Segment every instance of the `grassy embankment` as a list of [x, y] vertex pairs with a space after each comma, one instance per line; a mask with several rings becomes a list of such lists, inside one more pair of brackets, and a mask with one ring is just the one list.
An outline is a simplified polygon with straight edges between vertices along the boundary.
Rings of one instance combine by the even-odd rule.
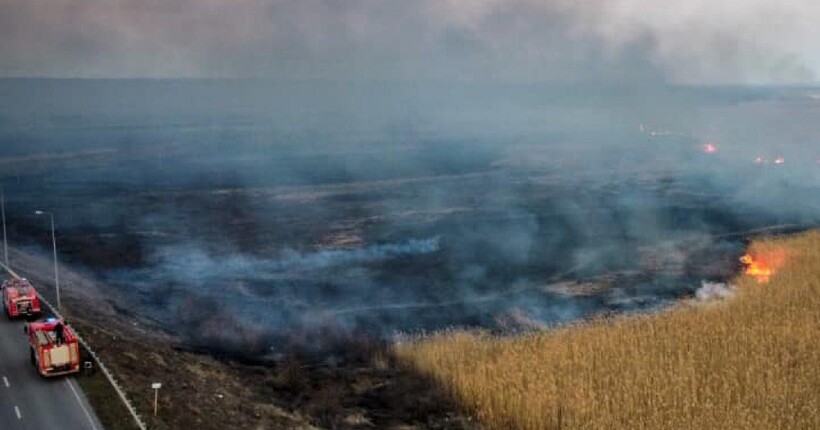
[[569, 429], [582, 428], [635, 429], [695, 428], [732, 429], [820, 428], [820, 230], [789, 238], [760, 239], [751, 244], [750, 252], [758, 260], [776, 267], [769, 283], [759, 283], [747, 274], [736, 279], [737, 295], [727, 301], [704, 304], [683, 303], [669, 311], [658, 314], [607, 319], [515, 337], [501, 338], [479, 333], [448, 333], [396, 346], [398, 356], [422, 372], [432, 376], [469, 412], [491, 429]]
[[107, 430], [138, 430], [137, 426], [127, 409], [118, 396], [114, 389], [100, 370], [91, 375], [84, 375], [75, 379], [80, 385], [89, 401], [94, 409], [96, 415]]

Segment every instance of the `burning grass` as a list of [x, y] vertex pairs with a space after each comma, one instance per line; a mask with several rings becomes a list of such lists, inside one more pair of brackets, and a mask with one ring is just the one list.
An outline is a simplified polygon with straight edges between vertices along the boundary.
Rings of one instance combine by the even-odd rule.
[[782, 267], [787, 257], [787, 248], [775, 246], [763, 246], [762, 244], [755, 247], [754, 252], [747, 253], [740, 258], [740, 262], [745, 266], [744, 273], [752, 277], [759, 283], [768, 283], [771, 279], [772, 275]]
[[397, 354], [422, 372], [433, 376], [468, 411], [490, 428], [531, 429], [570, 428], [758, 428], [820, 428], [820, 302], [820, 230], [794, 237], [758, 240], [749, 249], [751, 261], [768, 269], [768, 282], [762, 285], [755, 273], [741, 275], [735, 282], [738, 294], [731, 300], [696, 306], [687, 302], [666, 313], [607, 319], [513, 337], [496, 337], [481, 333], [453, 332], [396, 346]]

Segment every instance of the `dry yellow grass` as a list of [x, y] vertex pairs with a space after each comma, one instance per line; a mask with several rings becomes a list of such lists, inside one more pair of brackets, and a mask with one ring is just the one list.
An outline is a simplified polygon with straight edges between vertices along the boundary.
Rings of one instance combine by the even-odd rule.
[[795, 237], [761, 240], [751, 246], [752, 254], [779, 266], [768, 284], [760, 284], [746, 275], [736, 280], [738, 295], [731, 300], [703, 305], [683, 304], [659, 314], [596, 321], [554, 330], [506, 338], [477, 333], [453, 332], [395, 346], [399, 357], [435, 379], [470, 413], [491, 429], [820, 429], [820, 230]]

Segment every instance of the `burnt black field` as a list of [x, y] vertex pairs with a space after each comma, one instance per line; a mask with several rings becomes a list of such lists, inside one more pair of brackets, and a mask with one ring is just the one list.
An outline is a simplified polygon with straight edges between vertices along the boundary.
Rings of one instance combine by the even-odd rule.
[[820, 123], [820, 106], [811, 88], [516, 86], [249, 81], [0, 80], [0, 179], [7, 195], [10, 240], [34, 252], [51, 252], [46, 220], [32, 216], [36, 208], [55, 212], [61, 262], [89, 270], [116, 293], [120, 310], [182, 337], [194, 345], [217, 349], [241, 348], [261, 354], [285, 342], [310, 344], [359, 333], [381, 336], [454, 327], [480, 327], [505, 331], [567, 322], [609, 312], [654, 310], [695, 292], [702, 280], [723, 281], [735, 274], [745, 241], [755, 229], [796, 230], [816, 225], [820, 219]]

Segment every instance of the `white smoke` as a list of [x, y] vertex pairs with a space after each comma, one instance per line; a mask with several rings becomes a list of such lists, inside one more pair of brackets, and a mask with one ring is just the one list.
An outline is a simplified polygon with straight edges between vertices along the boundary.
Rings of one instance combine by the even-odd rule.
[[717, 282], [702, 281], [702, 286], [696, 291], [695, 296], [697, 300], [702, 301], [723, 300], [732, 298], [735, 294], [737, 288], [733, 285]]
[[271, 259], [241, 254], [221, 256], [213, 256], [199, 246], [187, 245], [166, 247], [157, 252], [158, 265], [143, 275], [149, 278], [161, 278], [178, 282], [199, 284], [211, 281], [230, 279], [242, 279], [253, 273], [254, 279], [265, 280], [278, 280], [289, 273], [321, 270], [339, 266], [358, 265], [376, 262], [404, 256], [430, 254], [439, 251], [439, 236], [423, 239], [409, 239], [401, 242], [377, 244], [358, 249], [345, 250], [341, 249], [323, 250], [311, 253], [304, 253], [289, 249], [282, 250], [280, 258]]
[[439, 236], [425, 239], [412, 239], [397, 243], [390, 243], [374, 245], [360, 249], [346, 250], [335, 249], [331, 250], [324, 250], [313, 253], [302, 253], [289, 249], [285, 251], [283, 257], [279, 260], [266, 265], [274, 270], [301, 269], [322, 269], [335, 266], [357, 263], [363, 263], [384, 260], [405, 255], [419, 255], [433, 253], [439, 251]]

